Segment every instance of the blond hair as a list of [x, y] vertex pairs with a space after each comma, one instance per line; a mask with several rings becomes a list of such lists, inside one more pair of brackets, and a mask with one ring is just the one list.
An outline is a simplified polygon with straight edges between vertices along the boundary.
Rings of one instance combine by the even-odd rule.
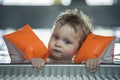
[[79, 32], [80, 36], [81, 34], [80, 39], [81, 37], [80, 45], [81, 45], [89, 33], [92, 33], [93, 26], [92, 25], [92, 20], [88, 17], [90, 16], [85, 15], [82, 11], [78, 11], [77, 9], [69, 10], [71, 9], [67, 10], [64, 12], [63, 12], [59, 15], [58, 15], [57, 19], [54, 24], [55, 28], [56, 26], [57, 22], [58, 23], [62, 26], [61, 27], [66, 24], [68, 24], [76, 31], [74, 32]]

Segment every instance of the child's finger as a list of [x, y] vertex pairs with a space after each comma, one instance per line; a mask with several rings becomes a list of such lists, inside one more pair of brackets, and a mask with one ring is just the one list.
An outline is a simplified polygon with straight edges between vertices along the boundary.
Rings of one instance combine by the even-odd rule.
[[42, 58], [41, 60], [38, 60], [37, 67], [35, 67], [39, 70], [41, 70], [44, 66], [45, 62]]
[[33, 68], [38, 71], [41, 70], [45, 63], [46, 62], [42, 59], [38, 59], [40, 58], [37, 59], [33, 59], [32, 62]]
[[91, 72], [96, 72], [97, 68], [98, 70], [99, 65], [99, 61], [96, 59], [88, 59], [86, 62], [86, 69]]
[[88, 60], [85, 62], [85, 66], [87, 70], [90, 70], [90, 60]]
[[93, 69], [98, 69], [99, 65], [99, 61], [98, 60], [94, 60], [92, 63], [93, 65]]

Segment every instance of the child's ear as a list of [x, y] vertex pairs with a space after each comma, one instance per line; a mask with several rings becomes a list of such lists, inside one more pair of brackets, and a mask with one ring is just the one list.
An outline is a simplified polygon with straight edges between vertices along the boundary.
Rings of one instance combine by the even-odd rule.
[[[104, 36], [93, 34], [91, 34], [93, 33], [89, 34], [84, 42], [81, 47], [78, 51], [78, 52], [75, 58], [74, 63], [81, 63], [81, 62], [90, 58], [98, 58], [102, 53], [105, 49], [115, 38], [114, 36]], [[110, 53], [108, 54], [112, 54], [114, 53]], [[112, 50], [114, 49], [110, 49]], [[114, 51], [110, 51], [112, 52]]]
[[[32, 29], [28, 24], [24, 26], [20, 29], [18, 30], [16, 30], [16, 31], [9, 34], [7, 34], [3, 35], [3, 37], [6, 43], [8, 50], [10, 54], [10, 55], [14, 55], [15, 53], [11, 50], [13, 50], [12, 48], [14, 48], [14, 51], [15, 49], [19, 49], [17, 50], [16, 51], [21, 51], [16, 53], [18, 54], [16, 55], [20, 55], [20, 54], [24, 56], [25, 59], [30, 59], [34, 57], [35, 58], [41, 58], [45, 59], [47, 58], [49, 54], [48, 55], [48, 51], [46, 47], [43, 43], [36, 35], [32, 30]], [[14, 47], [9, 46], [8, 43], [9, 43]]]

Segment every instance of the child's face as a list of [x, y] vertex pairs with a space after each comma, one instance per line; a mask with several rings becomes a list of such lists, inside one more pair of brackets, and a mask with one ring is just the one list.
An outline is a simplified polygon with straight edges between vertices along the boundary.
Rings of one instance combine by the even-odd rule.
[[66, 25], [61, 26], [63, 27], [59, 27], [55, 28], [51, 36], [48, 47], [50, 54], [51, 57], [56, 60], [65, 60], [63, 61], [67, 60], [71, 60], [71, 59], [77, 52], [79, 48], [80, 36], [80, 34], [75, 32], [75, 30], [73, 28], [66, 24]]

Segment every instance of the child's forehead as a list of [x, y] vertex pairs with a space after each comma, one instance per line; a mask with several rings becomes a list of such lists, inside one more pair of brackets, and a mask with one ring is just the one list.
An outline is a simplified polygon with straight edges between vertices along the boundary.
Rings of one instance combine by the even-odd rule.
[[73, 27], [70, 27], [72, 26], [68, 24], [60, 25], [59, 24], [55, 26], [54, 31], [60, 31], [65, 29], [66, 31], [71, 30], [72, 32], [76, 32], [75, 31]]
[[59, 34], [68, 35], [80, 36], [81, 35], [77, 32], [76, 32], [74, 28], [69, 25], [65, 24], [67, 25], [60, 26], [56, 26], [53, 32], [55, 35], [55, 33]]
[[[77, 33], [81, 34], [82, 30], [80, 27], [80, 25], [76, 25], [66, 24], [68, 23], [61, 25], [63, 24], [57, 23], [54, 28], [53, 31], [57, 31], [61, 29], [61, 28], [65, 28], [66, 26], [65, 25], [67, 25], [67, 27], [68, 27], [74, 32], [77, 34], [79, 34]], [[67, 28], [66, 30], [68, 30]]]

